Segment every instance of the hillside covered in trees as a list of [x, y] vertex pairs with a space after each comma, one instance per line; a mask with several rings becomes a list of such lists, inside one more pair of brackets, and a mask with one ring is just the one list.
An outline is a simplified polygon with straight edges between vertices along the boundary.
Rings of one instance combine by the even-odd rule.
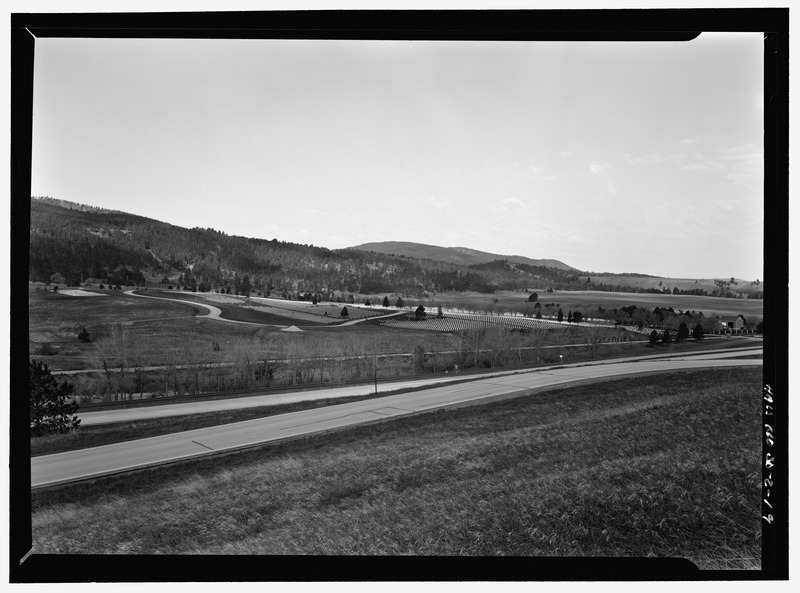
[[399, 293], [416, 296], [443, 291], [475, 291], [489, 293], [494, 291], [533, 288], [560, 290], [580, 290], [584, 285], [578, 279], [579, 271], [515, 263], [503, 260], [466, 266], [420, 258], [396, 256], [354, 249], [331, 250], [321, 247], [271, 240], [232, 236], [211, 228], [184, 228], [140, 216], [43, 197], [33, 197], [31, 203], [29, 265], [29, 281], [75, 285], [86, 282], [128, 286], [141, 285], [175, 285], [201, 291], [259, 292], [276, 295], [355, 293]]

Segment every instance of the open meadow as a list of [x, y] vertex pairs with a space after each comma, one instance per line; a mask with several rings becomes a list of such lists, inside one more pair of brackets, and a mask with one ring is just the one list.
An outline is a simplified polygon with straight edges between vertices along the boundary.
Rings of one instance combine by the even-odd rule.
[[633, 377], [548, 391], [355, 428], [221, 456], [32, 492], [33, 553], [68, 554], [315, 554], [361, 555], [685, 557], [704, 569], [757, 569], [760, 565], [760, 369], [718, 369]]
[[[561, 307], [566, 315], [568, 309], [583, 310], [598, 306], [607, 309], [620, 308], [634, 305], [638, 307], [652, 310], [656, 307], [678, 310], [702, 312], [706, 317], [718, 315], [735, 317], [740, 314], [746, 317], [759, 318], [763, 317], [763, 299], [733, 299], [707, 296], [591, 291], [549, 291], [532, 289], [537, 293], [538, 301], [543, 306], [552, 303], [556, 308]], [[477, 310], [483, 307], [509, 311], [519, 310], [524, 307], [530, 295], [522, 291], [499, 291], [491, 295], [479, 293], [438, 293], [431, 299], [446, 306], [457, 306]]]

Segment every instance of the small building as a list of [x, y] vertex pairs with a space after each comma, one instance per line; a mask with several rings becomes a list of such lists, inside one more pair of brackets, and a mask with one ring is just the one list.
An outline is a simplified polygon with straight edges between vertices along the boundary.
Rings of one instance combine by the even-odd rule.
[[711, 329], [726, 332], [739, 332], [743, 330], [746, 324], [744, 318], [741, 314], [735, 317], [729, 316], [716, 316], [716, 327]]

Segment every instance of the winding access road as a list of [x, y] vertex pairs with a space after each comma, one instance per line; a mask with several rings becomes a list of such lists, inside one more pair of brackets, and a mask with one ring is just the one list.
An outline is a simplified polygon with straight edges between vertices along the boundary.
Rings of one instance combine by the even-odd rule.
[[[728, 353], [729, 358], [722, 357], [719, 351], [707, 354], [618, 361], [604, 361], [588, 365], [568, 365], [553, 368], [502, 373], [483, 378], [382, 397], [223, 425], [91, 448], [31, 458], [31, 487], [37, 488], [94, 478], [213, 454], [258, 446], [267, 443], [425, 412], [514, 394], [525, 395], [553, 386], [587, 382], [624, 376], [679, 370], [720, 367], [762, 366], [761, 359], [744, 359], [736, 357], [761, 354], [761, 348]], [[272, 395], [271, 403], [279, 403], [281, 395]], [[169, 406], [160, 406], [148, 410], [159, 410]], [[323, 398], [325, 392], [312, 392]], [[119, 415], [129, 410], [113, 411]]]
[[[265, 325], [260, 323], [240, 321], [229, 319], [222, 316], [222, 310], [215, 306], [192, 300], [181, 299], [161, 297], [138, 294], [133, 290], [127, 290], [123, 294], [134, 297], [155, 299], [181, 303], [203, 308], [207, 310], [209, 314], [200, 317], [219, 321], [246, 325], [261, 326]], [[288, 327], [286, 326], [274, 326], [277, 327]]]

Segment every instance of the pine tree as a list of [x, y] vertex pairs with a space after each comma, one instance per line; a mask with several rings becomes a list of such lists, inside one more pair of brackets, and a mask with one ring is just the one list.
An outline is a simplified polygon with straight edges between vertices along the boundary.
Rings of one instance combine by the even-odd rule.
[[80, 421], [74, 413], [78, 410], [78, 404], [69, 398], [75, 387], [65, 381], [59, 385], [56, 379], [52, 375], [47, 366], [37, 361], [30, 361], [29, 366], [30, 417], [30, 430], [33, 437], [54, 433], [65, 433], [79, 426]]
[[91, 342], [90, 334], [89, 333], [85, 327], [83, 327], [82, 331], [78, 333], [77, 337], [80, 341], [84, 343], [88, 343]]

